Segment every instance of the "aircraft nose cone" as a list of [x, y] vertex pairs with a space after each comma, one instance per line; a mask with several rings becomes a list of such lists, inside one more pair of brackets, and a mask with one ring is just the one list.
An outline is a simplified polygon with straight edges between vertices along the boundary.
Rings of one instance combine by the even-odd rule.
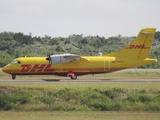
[[7, 65], [3, 67], [2, 70], [2, 71], [6, 73], [10, 72], [10, 68], [9, 70], [8, 67], [10, 65]]
[[2, 71], [5, 72], [5, 67], [4, 68], [3, 66]]

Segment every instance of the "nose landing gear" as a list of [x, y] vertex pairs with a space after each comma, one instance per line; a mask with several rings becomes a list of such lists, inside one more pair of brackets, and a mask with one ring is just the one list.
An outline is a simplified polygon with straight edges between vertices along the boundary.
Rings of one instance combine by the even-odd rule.
[[14, 74], [12, 74], [12, 78], [13, 80], [16, 79], [16, 75]]

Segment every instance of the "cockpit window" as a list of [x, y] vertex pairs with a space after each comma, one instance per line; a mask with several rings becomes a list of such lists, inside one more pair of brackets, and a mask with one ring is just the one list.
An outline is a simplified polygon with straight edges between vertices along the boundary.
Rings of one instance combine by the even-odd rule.
[[13, 64], [20, 64], [20, 61], [16, 60], [14, 60], [10, 63]]

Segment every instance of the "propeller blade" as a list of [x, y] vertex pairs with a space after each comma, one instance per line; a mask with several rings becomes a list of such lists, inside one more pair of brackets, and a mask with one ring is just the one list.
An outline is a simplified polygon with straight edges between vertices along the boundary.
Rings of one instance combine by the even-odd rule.
[[52, 63], [51, 60], [51, 56], [52, 55], [48, 54], [46, 60], [49, 61], [49, 64]]

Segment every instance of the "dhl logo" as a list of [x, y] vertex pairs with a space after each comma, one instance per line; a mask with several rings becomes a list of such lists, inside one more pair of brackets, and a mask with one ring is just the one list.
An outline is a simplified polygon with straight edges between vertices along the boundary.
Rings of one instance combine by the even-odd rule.
[[41, 71], [48, 72], [53, 72], [54, 70], [55, 69], [51, 69], [52, 64], [36, 64], [33, 66], [30, 64], [25, 64], [21, 65], [22, 70], [21, 68], [20, 72], [43, 72]]
[[149, 49], [151, 47], [147, 47], [144, 45], [130, 45], [126, 48], [129, 49]]

